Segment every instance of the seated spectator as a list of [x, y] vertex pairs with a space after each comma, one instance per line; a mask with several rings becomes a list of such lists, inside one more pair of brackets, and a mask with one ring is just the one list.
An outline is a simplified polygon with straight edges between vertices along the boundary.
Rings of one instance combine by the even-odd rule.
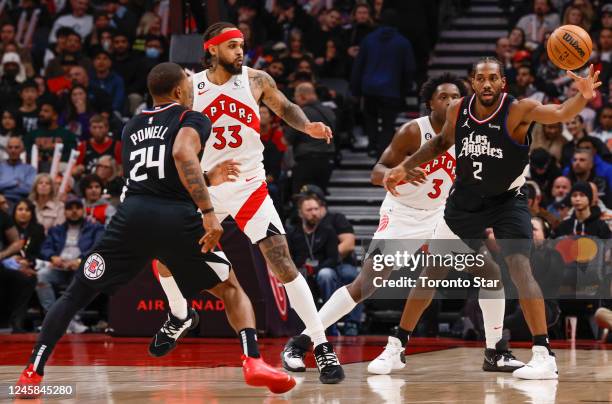
[[92, 65], [91, 59], [87, 55], [83, 54], [82, 36], [71, 28], [67, 28], [64, 45], [49, 62], [45, 70], [45, 76], [50, 79], [64, 75], [65, 66], [67, 61], [71, 61], [75, 65], [80, 66], [87, 70], [91, 69]]
[[13, 136], [22, 137], [24, 132], [21, 126], [21, 120], [17, 111], [9, 109], [6, 109], [1, 112], [0, 121], [0, 161], [5, 161], [9, 157], [6, 149], [9, 138]]
[[129, 111], [132, 115], [136, 109], [143, 101], [143, 96], [146, 91], [146, 81], [147, 73], [145, 63], [144, 65], [142, 55], [137, 53], [131, 49], [129, 38], [125, 33], [119, 32], [114, 34], [112, 41], [113, 47], [113, 56], [112, 65], [114, 70], [123, 78], [125, 86], [125, 91], [129, 101]]
[[612, 145], [612, 105], [605, 105], [599, 112], [598, 121], [598, 125], [592, 135], [602, 141], [609, 149]]
[[612, 169], [609, 164], [604, 162], [593, 154], [592, 150], [586, 149], [576, 149], [570, 170], [568, 166], [562, 173], [574, 183], [577, 181], [591, 181], [595, 183], [599, 189], [600, 197], [606, 206], [610, 206], [612, 203], [611, 196], [612, 198]]
[[125, 183], [123, 179], [120, 175], [120, 169], [117, 164], [117, 163], [113, 157], [109, 155], [105, 155], [100, 157], [95, 167], [94, 174], [102, 181], [103, 187], [103, 194], [115, 195], [119, 195]]
[[10, 207], [8, 201], [5, 197], [4, 195], [0, 194], [0, 211], [2, 211], [8, 214], [10, 213]]
[[70, 79], [76, 84], [83, 86], [86, 90], [89, 101], [95, 110], [102, 111], [107, 109], [112, 112], [112, 98], [107, 92], [95, 86], [90, 86], [90, 79], [86, 69], [81, 66], [73, 66], [70, 70]]
[[558, 14], [551, 9], [550, 2], [549, 0], [534, 0], [533, 7], [533, 13], [523, 16], [518, 22], [516, 26], [524, 31], [526, 36], [526, 44], [527, 48], [534, 50], [537, 46], [543, 42], [543, 35], [545, 31], [552, 31], [558, 27], [560, 22]]
[[347, 47], [347, 55], [352, 59], [356, 58], [362, 41], [365, 37], [374, 30], [374, 24], [371, 15], [370, 6], [366, 3], [357, 3], [354, 7], [351, 16], [351, 23], [344, 27], [344, 36]]
[[535, 79], [535, 75], [531, 66], [523, 64], [516, 69], [516, 83], [510, 85], [509, 92], [514, 95], [518, 99], [529, 98], [545, 103], [546, 95], [534, 86]]
[[50, 99], [40, 102], [39, 123], [39, 128], [23, 137], [26, 144], [28, 155], [30, 155], [32, 146], [36, 144], [38, 148], [39, 158], [39, 171], [48, 171], [50, 167], [51, 161], [56, 143], [63, 143], [62, 157], [61, 160], [65, 162], [68, 160], [72, 149], [75, 149], [77, 144], [77, 135], [60, 126], [58, 122], [59, 118], [59, 109], [55, 102]]
[[13, 205], [21, 199], [26, 198], [32, 187], [36, 173], [35, 169], [31, 165], [24, 163], [21, 159], [21, 155], [24, 150], [24, 145], [22, 139], [16, 136], [11, 136], [8, 141], [6, 148], [8, 156], [7, 161], [0, 163], [0, 191], [8, 200]]
[[515, 52], [510, 45], [510, 41], [507, 36], [503, 36], [497, 40], [496, 44], [495, 53], [496, 53], [495, 57], [503, 64], [504, 68], [504, 74], [508, 80], [514, 80], [514, 72], [511, 73], [512, 68], [513, 69], [511, 61]]
[[567, 24], [579, 26], [584, 29], [588, 32], [590, 28], [590, 21], [586, 18], [581, 9], [575, 6], [570, 6], [566, 8], [566, 9], [563, 15], [562, 25], [569, 25]]
[[109, 223], [116, 210], [107, 200], [102, 197], [103, 185], [101, 179], [94, 174], [91, 174], [84, 177], [80, 182], [80, 190], [83, 197], [86, 217], [90, 220], [105, 225]]
[[314, 29], [309, 33], [306, 39], [307, 43], [307, 48], [313, 53], [316, 63], [319, 65], [323, 64], [323, 60], [326, 56], [329, 39], [340, 39], [342, 36], [342, 30], [341, 26], [342, 18], [340, 11], [336, 9], [323, 10], [319, 19], [319, 24], [316, 24]]
[[344, 79], [346, 77], [347, 65], [347, 60], [345, 55], [345, 51], [339, 39], [328, 39], [326, 43], [325, 54], [322, 58], [315, 60], [316, 65], [317, 64], [320, 77], [331, 78], [340, 78]]
[[[51, 228], [42, 246], [41, 253], [41, 258], [50, 261], [50, 265], [38, 271], [38, 283], [36, 291], [42, 307], [47, 312], [56, 300], [54, 287], [67, 286], [72, 280], [74, 273], [79, 267], [82, 259], [88, 255], [97, 241], [102, 237], [104, 227], [96, 223], [92, 223], [84, 219], [83, 202], [78, 198], [74, 197], [67, 200], [65, 204], [65, 223]], [[69, 327], [69, 331], [81, 333], [88, 329], [77, 319], [73, 319]]]
[[530, 178], [537, 183], [542, 192], [542, 198], [541, 203], [545, 206], [548, 204], [551, 198], [551, 188], [554, 180], [561, 175], [561, 171], [555, 163], [554, 158], [544, 149], [539, 148], [535, 149], [532, 149], [530, 156]]
[[566, 127], [572, 138], [572, 140], [564, 145], [562, 150], [561, 167], [567, 167], [571, 162], [575, 149], [577, 146], [578, 141], [584, 138], [592, 138], [597, 151], [597, 154], [605, 160], [610, 162], [610, 152], [605, 145], [598, 139], [587, 134], [584, 125], [584, 119], [579, 115], [578, 115], [566, 123]]
[[608, 63], [612, 62], [612, 28], [603, 28], [599, 34], [599, 42], [598, 40], [600, 59], [603, 61]]
[[93, 109], [87, 95], [87, 90], [83, 86], [76, 84], [69, 90], [67, 104], [59, 119], [58, 123], [76, 135], [82, 141], [86, 141], [91, 137], [89, 120], [94, 114]]
[[547, 151], [555, 158], [555, 163], [557, 166], [561, 166], [561, 159], [563, 146], [568, 142], [563, 136], [562, 131], [563, 128], [561, 123], [557, 123], [555, 124], [536, 124], [536, 125], [533, 131], [533, 138], [531, 148], [532, 151], [538, 148], [541, 148]]
[[571, 192], [571, 203], [574, 210], [571, 216], [560, 224], [554, 233], [554, 238], [571, 235], [586, 235], [596, 237], [602, 239], [609, 239], [612, 234], [607, 224], [599, 218], [599, 212], [593, 212], [590, 207], [593, 197], [591, 186], [587, 182], [579, 181], [573, 185]]
[[21, 127], [23, 127], [24, 133], [30, 132], [38, 128], [38, 119], [39, 109], [37, 103], [39, 97], [37, 85], [33, 80], [28, 80], [21, 84], [19, 95], [21, 102], [21, 104], [18, 110], [21, 118]]
[[37, 222], [43, 226], [46, 234], [50, 228], [64, 223], [65, 219], [64, 207], [64, 203], [57, 198], [56, 189], [50, 175], [46, 173], [41, 173], [36, 176], [29, 198], [34, 204], [36, 214]]
[[589, 182], [592, 191], [593, 199], [591, 203], [591, 208], [593, 212], [600, 211], [599, 218], [605, 221], [612, 220], [612, 210], [608, 209], [599, 197], [599, 192], [596, 184], [592, 182]]
[[[334, 165], [333, 161], [335, 148], [333, 142], [328, 144], [318, 139], [313, 138], [292, 128], [288, 128], [285, 133], [286, 140], [293, 146], [294, 158], [296, 162], [293, 172], [292, 184], [293, 194], [298, 193], [301, 187], [306, 184], [314, 184], [326, 190]], [[336, 123], [336, 118], [333, 111], [320, 103], [312, 83], [304, 83], [297, 86], [295, 93], [295, 101], [303, 110], [311, 122], [322, 122], [331, 128], [333, 134]]]
[[551, 192], [552, 200], [547, 209], [553, 213], [555, 213], [556, 208], [554, 205], [564, 200], [568, 195], [571, 189], [571, 182], [568, 177], [563, 176], [559, 176], [554, 180], [551, 188]]
[[11, 108], [16, 109], [19, 105], [19, 91], [21, 84], [26, 80], [25, 70], [17, 53], [11, 52], [7, 52], [2, 57], [0, 68], [1, 79], [0, 80], [0, 108]]
[[16, 225], [22, 245], [21, 252], [22, 254], [14, 256], [15, 260], [34, 269], [36, 265], [35, 260], [40, 257], [40, 253], [43, 242], [45, 238], [45, 230], [43, 226], [39, 224], [36, 218], [36, 210], [32, 201], [28, 199], [21, 199], [15, 206], [13, 213], [13, 219]]
[[123, 78], [112, 70], [112, 60], [110, 54], [102, 49], [100, 49], [93, 55], [93, 63], [94, 69], [91, 76], [91, 86], [101, 89], [110, 95], [112, 100], [112, 109], [122, 115], [123, 114], [125, 99], [125, 88]]
[[539, 217], [546, 221], [554, 230], [559, 224], [561, 221], [550, 212], [541, 206], [542, 197], [542, 193], [539, 187], [535, 182], [531, 181], [527, 181], [526, 185], [528, 206], [532, 217]]
[[71, 14], [67, 14], [60, 17], [54, 22], [51, 32], [49, 35], [49, 42], [53, 44], [56, 40], [56, 33], [59, 28], [64, 27], [69, 27], [75, 30], [79, 34], [81, 38], [84, 38], [91, 34], [93, 27], [93, 16], [87, 13], [89, 6], [89, 0], [70, 0]]
[[58, 75], [52, 76], [47, 75], [46, 86], [51, 94], [58, 97], [62, 97], [71, 89], [73, 84], [70, 73], [73, 66], [78, 66], [77, 60], [75, 56], [71, 54], [64, 54], [59, 57]]
[[275, 81], [279, 89], [283, 90], [287, 84], [285, 73], [285, 68], [283, 62], [277, 58], [273, 58], [267, 65], [263, 70], [269, 74]]
[[[32, 63], [32, 59], [31, 50], [26, 47], [17, 45], [16, 34], [16, 26], [11, 22], [6, 21], [0, 25], [0, 54], [12, 51], [16, 52], [19, 56], [25, 68], [27, 77], [31, 77], [34, 75], [34, 71]], [[11, 50], [12, 46], [16, 49]]]
[[102, 115], [93, 115], [89, 121], [89, 130], [91, 134], [91, 139], [80, 142], [78, 147], [79, 155], [73, 174], [78, 177], [85, 173], [93, 173], [100, 158], [106, 155], [114, 157], [117, 162], [121, 163], [121, 142], [110, 137], [108, 122]]
[[24, 325], [24, 319], [26, 314], [27, 306], [36, 284], [36, 272], [27, 265], [23, 265], [11, 258], [20, 252], [23, 245], [19, 237], [19, 234], [12, 219], [4, 210], [0, 209], [0, 231], [2, 235], [0, 239], [0, 278], [0, 296], [7, 296], [8, 302], [0, 301], [3, 305], [8, 305], [9, 317], [9, 322], [12, 329], [13, 333], [20, 333], [25, 332]]
[[311, 59], [312, 55], [305, 50], [303, 40], [303, 34], [299, 29], [295, 29], [290, 32], [288, 48], [289, 48], [289, 54], [282, 59], [285, 74], [288, 74], [297, 70], [297, 66], [300, 60], [307, 58]]

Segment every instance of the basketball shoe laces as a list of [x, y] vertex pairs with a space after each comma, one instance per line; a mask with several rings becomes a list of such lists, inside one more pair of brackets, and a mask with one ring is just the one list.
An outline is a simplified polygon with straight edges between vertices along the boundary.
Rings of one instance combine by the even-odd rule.
[[506, 350], [498, 353], [504, 360], [504, 362], [514, 360], [516, 360], [516, 358], [512, 353], [512, 351], [508, 350]]
[[329, 352], [324, 347], [324, 351], [322, 355], [319, 355], [315, 356], [316, 361], [319, 368], [319, 369], [323, 369], [330, 366], [339, 366], [340, 364], [335, 353], [333, 351]]
[[175, 323], [173, 318], [169, 316], [168, 320], [166, 321], [162, 327], [161, 331], [169, 337], [174, 338], [177, 333], [181, 331], [187, 320], [187, 319], [179, 324]]

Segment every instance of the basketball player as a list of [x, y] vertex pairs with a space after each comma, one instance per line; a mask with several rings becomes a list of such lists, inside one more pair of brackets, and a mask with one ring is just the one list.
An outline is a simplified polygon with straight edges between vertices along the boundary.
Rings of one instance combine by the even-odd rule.
[[186, 294], [197, 293], [205, 289], [224, 301], [229, 320], [239, 334], [244, 353], [242, 357], [245, 381], [250, 385], [267, 387], [274, 393], [284, 393], [295, 386], [295, 380], [290, 376], [267, 365], [260, 356], [258, 350], [253, 309], [223, 253], [212, 252], [223, 231], [216, 217], [200, 166], [200, 158], [211, 129], [210, 121], [204, 115], [189, 110], [187, 106], [191, 104], [192, 88], [181, 67], [173, 63], [162, 63], [152, 69], [148, 77], [148, 89], [153, 98], [155, 109], [138, 114], [128, 122], [123, 132], [123, 157], [127, 182], [124, 201], [119, 206], [102, 239], [81, 265], [65, 294], [54, 304], [44, 320], [42, 329], [27, 366], [20, 377], [19, 384], [38, 384], [42, 381], [45, 364], [57, 342], [65, 331], [70, 319], [101, 292], [112, 292], [132, 279], [155, 258], [172, 266], [179, 287]]
[[[310, 122], [299, 107], [288, 100], [277, 88], [273, 79], [265, 72], [242, 66], [244, 41], [241, 31], [230, 23], [220, 22], [210, 26], [204, 34], [204, 48], [211, 67], [192, 76], [194, 96], [193, 110], [208, 116], [212, 122], [212, 136], [206, 141], [201, 168], [206, 172], [221, 161], [230, 158], [240, 163], [241, 171], [238, 180], [211, 187], [210, 196], [219, 222], [232, 215], [241, 230], [260, 248], [268, 266], [284, 286], [291, 304], [308, 329], [312, 330], [315, 358], [320, 374], [320, 381], [327, 384], [338, 383], [344, 379], [344, 373], [330, 343], [326, 339], [323, 326], [317, 312], [312, 295], [305, 278], [299, 274], [291, 258], [281, 220], [268, 194], [263, 163], [263, 145], [260, 140], [259, 127], [259, 103], [263, 102], [289, 125], [313, 137], [329, 142], [331, 138], [331, 129], [320, 122]], [[181, 328], [180, 321], [190, 321], [192, 313], [187, 307], [186, 301], [164, 265], [159, 265], [161, 284], [167, 296], [174, 323]], [[163, 327], [153, 339], [150, 350], [153, 355], [161, 356], [169, 352], [181, 334], [166, 332]], [[170, 342], [158, 349], [154, 347], [156, 339]]]
[[[424, 242], [431, 238], [443, 217], [444, 204], [455, 177], [455, 146], [449, 148], [443, 156], [421, 167], [428, 173], [425, 184], [419, 187], [408, 183], [400, 185], [400, 196], [388, 193], [380, 209], [380, 224], [373, 238], [380, 240], [420, 240]], [[465, 95], [465, 87], [462, 81], [448, 74], [427, 81], [421, 88], [421, 97], [425, 102], [430, 114], [407, 123], [399, 129], [375, 166], [372, 175], [372, 184], [381, 186], [386, 171], [398, 164], [407, 156], [417, 151], [420, 146], [439, 133], [444, 123], [447, 109], [451, 101]], [[368, 366], [368, 372], [378, 374], [388, 374], [405, 366], [404, 351], [409, 335], [422, 313], [428, 307], [435, 290], [425, 292], [419, 289], [418, 299], [411, 293], [406, 304], [397, 336], [390, 336], [384, 352]], [[485, 298], [479, 300], [485, 321], [487, 346], [483, 368], [489, 371], [512, 371], [525, 364], [516, 360], [501, 342], [505, 302], [502, 289], [496, 293], [497, 299]], [[374, 291], [372, 277], [386, 274], [373, 272], [371, 261], [366, 260], [362, 270], [354, 282], [341, 288], [332, 295], [319, 312], [325, 326], [338, 320], [357, 304], [370, 296]], [[282, 355], [284, 369], [292, 371], [305, 371], [303, 360], [310, 340], [307, 329], [301, 335], [293, 338], [287, 344]], [[448, 232], [438, 237], [456, 237]]]
[[[386, 189], [394, 195], [399, 195], [397, 187], [402, 181], [424, 180], [426, 174], [416, 168], [435, 158], [456, 143], [462, 148], [457, 157], [457, 178], [446, 204], [444, 218], [450, 229], [463, 240], [481, 240], [484, 229], [492, 227], [518, 292], [521, 306], [533, 337], [532, 358], [527, 365], [514, 371], [513, 376], [524, 379], [558, 379], [558, 374], [555, 357], [550, 349], [542, 293], [532, 274], [529, 261], [529, 253], [531, 246], [532, 230], [526, 196], [520, 192], [528, 167], [529, 140], [527, 133], [532, 122], [551, 124], [568, 120], [579, 113], [596, 94], [595, 89], [601, 85], [591, 64], [588, 76], [581, 78], [568, 70], [567, 75], [573, 80], [580, 93], [560, 105], [544, 105], [532, 99], [517, 100], [502, 91], [506, 83], [502, 64], [494, 58], [483, 58], [473, 65], [471, 83], [475, 94], [471, 97], [453, 101], [447, 111], [446, 121], [440, 135], [422, 145], [418, 151], [405, 159], [402, 163], [385, 174], [384, 183]], [[483, 244], [479, 242], [471, 243], [476, 250]]]

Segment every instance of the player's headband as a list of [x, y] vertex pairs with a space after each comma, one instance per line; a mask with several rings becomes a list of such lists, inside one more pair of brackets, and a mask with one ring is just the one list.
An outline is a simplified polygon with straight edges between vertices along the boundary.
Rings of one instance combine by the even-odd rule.
[[232, 29], [218, 35], [208, 40], [204, 44], [204, 50], [208, 50], [209, 46], [218, 45], [224, 42], [229, 40], [238, 38], [242, 39], [244, 38], [242, 33], [238, 28]]

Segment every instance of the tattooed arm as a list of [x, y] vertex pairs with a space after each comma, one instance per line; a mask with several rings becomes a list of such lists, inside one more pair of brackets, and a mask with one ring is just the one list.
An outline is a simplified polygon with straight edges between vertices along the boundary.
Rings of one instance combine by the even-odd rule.
[[199, 134], [193, 127], [182, 127], [177, 134], [173, 148], [172, 153], [180, 179], [183, 185], [189, 193], [194, 202], [203, 213], [203, 225], [206, 233], [200, 241], [203, 253], [209, 251], [217, 245], [223, 231], [214, 213], [212, 204], [200, 165], [198, 154], [202, 147]]
[[274, 80], [269, 74], [263, 71], [253, 69], [249, 69], [249, 79], [251, 84], [251, 88], [261, 95], [260, 99], [277, 115], [283, 119], [288, 125], [315, 138], [325, 139], [329, 143], [332, 137], [331, 128], [320, 122], [311, 122], [299, 106], [289, 101], [283, 93], [278, 89]]

